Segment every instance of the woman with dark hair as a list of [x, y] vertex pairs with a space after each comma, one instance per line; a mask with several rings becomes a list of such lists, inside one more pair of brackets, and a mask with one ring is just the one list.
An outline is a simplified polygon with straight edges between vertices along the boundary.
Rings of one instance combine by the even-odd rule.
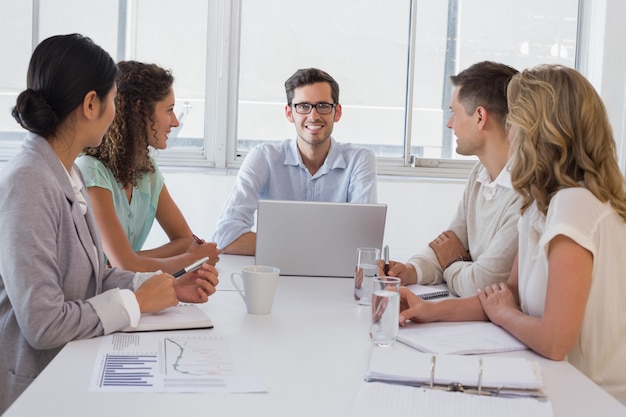
[[107, 53], [88, 38], [74, 34], [51, 37], [40, 43], [34, 51], [28, 68], [27, 87], [18, 97], [12, 115], [28, 132], [19, 152], [0, 172], [0, 299], [0, 415], [18, 397], [67, 342], [107, 334], [137, 323], [141, 313], [158, 311], [183, 302], [206, 302], [218, 282], [216, 268], [205, 263], [199, 271], [183, 275], [177, 280], [170, 275], [161, 273], [135, 273], [106, 268], [99, 235], [92, 209], [74, 160], [84, 148], [98, 146], [114, 117], [115, 106], [117, 66]]
[[[206, 243], [195, 237], [181, 212], [169, 193], [163, 177], [150, 153], [150, 149], [165, 149], [171, 129], [179, 125], [174, 109], [175, 101], [173, 86], [174, 79], [170, 72], [156, 65], [130, 61], [121, 61], [118, 65], [116, 112], [114, 120], [99, 146], [87, 148], [76, 162], [84, 177], [96, 219], [101, 231], [105, 254], [110, 265], [133, 271], [162, 270], [171, 274], [208, 255], [213, 266], [219, 260], [215, 243]], [[169, 238], [169, 242], [157, 248], [142, 250], [155, 218]]]

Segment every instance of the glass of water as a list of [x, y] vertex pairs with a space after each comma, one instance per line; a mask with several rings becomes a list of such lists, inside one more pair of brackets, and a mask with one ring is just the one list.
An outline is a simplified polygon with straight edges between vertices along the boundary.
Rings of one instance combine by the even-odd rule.
[[383, 347], [391, 346], [395, 342], [399, 327], [399, 309], [400, 299], [399, 295], [400, 285], [400, 279], [395, 277], [389, 277], [386, 276], [373, 278], [372, 300], [371, 305], [372, 313], [370, 327], [370, 336], [374, 344]]
[[358, 304], [367, 306], [371, 304], [372, 284], [373, 278], [378, 275], [380, 255], [380, 249], [365, 247], [357, 249], [357, 260], [354, 278], [354, 299]]

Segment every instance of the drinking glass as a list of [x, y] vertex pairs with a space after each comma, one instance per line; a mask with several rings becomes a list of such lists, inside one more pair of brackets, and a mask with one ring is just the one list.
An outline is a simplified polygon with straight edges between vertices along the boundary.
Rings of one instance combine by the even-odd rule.
[[371, 304], [372, 284], [373, 278], [378, 275], [379, 268], [380, 250], [376, 248], [363, 247], [365, 248], [357, 248], [357, 260], [354, 278], [354, 299], [358, 304], [367, 306]]
[[399, 295], [400, 285], [400, 278], [383, 276], [385, 277], [373, 277], [372, 300], [371, 305], [372, 311], [370, 329], [370, 336], [374, 344], [383, 347], [391, 346], [395, 342], [399, 327], [399, 309], [400, 299]]

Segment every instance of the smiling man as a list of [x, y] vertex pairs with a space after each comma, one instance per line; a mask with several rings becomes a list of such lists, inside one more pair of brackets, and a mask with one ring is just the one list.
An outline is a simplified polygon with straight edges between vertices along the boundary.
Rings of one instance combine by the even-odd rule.
[[266, 143], [258, 145], [249, 152], [240, 169], [236, 182], [220, 216], [213, 239], [224, 254], [255, 255], [256, 235], [252, 230], [258, 199], [371, 203], [376, 203], [376, 159], [372, 150], [335, 141], [331, 135], [335, 124], [342, 118], [342, 107], [339, 101], [339, 85], [329, 74], [319, 69], [309, 68], [297, 70], [285, 83], [287, 101], [285, 112], [287, 120], [296, 126], [296, 138], [276, 143]]

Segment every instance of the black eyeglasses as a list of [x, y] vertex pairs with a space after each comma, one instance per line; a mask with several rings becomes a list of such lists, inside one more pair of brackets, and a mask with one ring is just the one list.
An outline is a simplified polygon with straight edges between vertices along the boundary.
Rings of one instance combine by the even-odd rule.
[[315, 106], [317, 113], [323, 115], [330, 114], [333, 110], [337, 103], [329, 103], [321, 102], [316, 104], [312, 104], [304, 102], [302, 103], [293, 103], [292, 105], [295, 110], [297, 114], [309, 114]]

